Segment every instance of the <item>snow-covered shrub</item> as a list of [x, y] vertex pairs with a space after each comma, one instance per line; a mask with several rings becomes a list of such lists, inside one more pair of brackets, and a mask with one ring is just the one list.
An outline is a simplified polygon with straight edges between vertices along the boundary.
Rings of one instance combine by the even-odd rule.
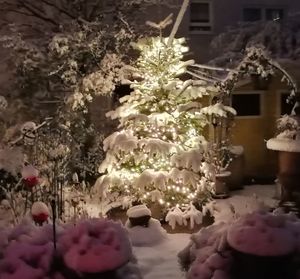
[[133, 256], [130, 243], [125, 230], [120, 224], [102, 219], [91, 219], [74, 224], [57, 225], [57, 230], [56, 237], [57, 241], [56, 250], [54, 250], [53, 235], [53, 230], [52, 225], [46, 225], [38, 228], [31, 223], [26, 222], [20, 224], [11, 230], [1, 231], [4, 238], [1, 242], [0, 267], [1, 279], [15, 279], [19, 278], [32, 279], [44, 278], [77, 279], [84, 278], [86, 279], [98, 277], [99, 278], [141, 278]]
[[277, 120], [277, 127], [278, 131], [277, 138], [283, 138], [296, 140], [300, 140], [300, 118], [292, 115], [284, 115]]
[[271, 139], [267, 141], [267, 148], [273, 150], [285, 151], [292, 152], [300, 152], [300, 124], [299, 107], [296, 107], [295, 110], [298, 113], [295, 115], [285, 115], [277, 120], [277, 129], [278, 131], [276, 137]]
[[[271, 268], [280, 273], [271, 278], [282, 278], [282, 272], [288, 276], [283, 278], [294, 278], [287, 274], [295, 274], [296, 266], [293, 266], [293, 260], [300, 256], [300, 239], [299, 235], [300, 225], [300, 221], [294, 214], [281, 214], [278, 209], [275, 213], [268, 213], [265, 211], [259, 211], [242, 216], [230, 223], [220, 222], [211, 226], [202, 229], [197, 233], [192, 235], [190, 243], [184, 250], [179, 253], [179, 257], [182, 265], [187, 270], [187, 278], [194, 279], [214, 279], [237, 278], [235, 279], [250, 278], [248, 274], [241, 274], [240, 265], [243, 257], [248, 257], [252, 259], [257, 260], [256, 264], [251, 265], [252, 272], [258, 276], [264, 276], [260, 272], [262, 267], [259, 265], [262, 261], [272, 261], [277, 258], [284, 260], [289, 257], [291, 265], [283, 266], [275, 267]], [[266, 267], [267, 272], [274, 272]], [[281, 270], [285, 268], [289, 270]]]

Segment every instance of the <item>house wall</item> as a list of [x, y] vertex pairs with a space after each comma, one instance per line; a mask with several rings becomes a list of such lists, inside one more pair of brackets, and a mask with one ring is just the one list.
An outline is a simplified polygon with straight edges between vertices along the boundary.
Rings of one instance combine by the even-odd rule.
[[[294, 0], [228, 0], [224, 1], [214, 0], [189, 0], [197, 2], [211, 3], [212, 10], [211, 12], [212, 28], [211, 32], [194, 34], [189, 31], [190, 21], [190, 9], [187, 11], [178, 33], [179, 36], [187, 37], [191, 52], [191, 54], [197, 62], [206, 62], [213, 58], [214, 54], [211, 49], [210, 44], [212, 39], [217, 35], [224, 32], [231, 26], [235, 26], [243, 20], [243, 9], [247, 7], [272, 8], [283, 8], [285, 16], [294, 12], [300, 11], [300, 1]], [[167, 11], [162, 11], [154, 14], [163, 16], [167, 14]]]
[[232, 141], [234, 145], [241, 145], [244, 147], [245, 165], [245, 176], [249, 178], [275, 178], [277, 171], [277, 156], [276, 152], [267, 149], [265, 141], [273, 137], [276, 132], [276, 121], [280, 115], [280, 105], [281, 97], [280, 99], [281, 92], [287, 91], [286, 85], [280, 81], [281, 77], [274, 77], [267, 90], [255, 90], [252, 83], [246, 85], [237, 89], [234, 93], [240, 94], [253, 92], [261, 94], [261, 116], [251, 116], [235, 117], [235, 127], [233, 128]]

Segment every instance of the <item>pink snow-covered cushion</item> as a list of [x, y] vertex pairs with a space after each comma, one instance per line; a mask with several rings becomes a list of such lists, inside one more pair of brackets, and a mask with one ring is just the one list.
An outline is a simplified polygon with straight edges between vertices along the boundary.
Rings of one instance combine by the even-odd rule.
[[86, 221], [84, 221], [71, 228], [60, 238], [59, 242], [62, 248], [63, 257], [66, 265], [70, 268], [78, 272], [94, 273], [103, 272], [116, 269], [128, 262], [132, 255], [131, 245], [124, 229], [121, 224], [110, 221], [97, 219]]

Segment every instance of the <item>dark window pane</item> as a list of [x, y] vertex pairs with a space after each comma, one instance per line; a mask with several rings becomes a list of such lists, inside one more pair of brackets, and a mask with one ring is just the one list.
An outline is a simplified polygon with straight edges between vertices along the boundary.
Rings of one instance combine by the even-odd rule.
[[232, 97], [232, 106], [237, 112], [237, 116], [258, 116], [261, 114], [260, 109], [260, 95], [258, 94], [233, 94]]
[[283, 9], [266, 9], [266, 20], [273, 21], [282, 20], [284, 15]]
[[211, 26], [203, 26], [191, 25], [189, 28], [190, 31], [196, 31], [207, 32], [211, 31]]
[[249, 22], [258, 21], [262, 19], [261, 9], [259, 8], [245, 8], [243, 11], [243, 20]]
[[209, 10], [210, 8], [208, 3], [191, 3], [190, 8], [190, 20], [191, 22], [204, 23], [209, 23], [210, 21], [210, 12]]
[[288, 104], [287, 101], [289, 94], [287, 93], [283, 93], [285, 94], [281, 94], [281, 115], [287, 114], [290, 115], [292, 111], [294, 104], [290, 102]]

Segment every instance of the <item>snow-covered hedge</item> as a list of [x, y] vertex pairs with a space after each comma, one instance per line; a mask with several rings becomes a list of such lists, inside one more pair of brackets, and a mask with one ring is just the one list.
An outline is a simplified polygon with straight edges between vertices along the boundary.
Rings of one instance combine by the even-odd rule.
[[[272, 268], [278, 272], [285, 272], [287, 278], [295, 278], [296, 266], [293, 266], [293, 261], [300, 257], [300, 221], [294, 214], [284, 214], [280, 212], [268, 213], [263, 211], [259, 211], [243, 216], [231, 223], [220, 222], [211, 226], [202, 229], [197, 233], [192, 235], [190, 243], [184, 250], [179, 253], [179, 256], [182, 266], [187, 269], [187, 278], [192, 279], [222, 279], [233, 278], [240, 279], [249, 278], [249, 273], [240, 276], [241, 258], [250, 259], [256, 261], [253, 272], [259, 273], [261, 267], [258, 267], [262, 260], [267, 263], [275, 259], [280, 261], [288, 259], [288, 270], [284, 270], [284, 266]], [[250, 260], [247, 264], [251, 265]], [[291, 273], [293, 276], [289, 277]]]
[[30, 221], [25, 221], [12, 229], [0, 228], [0, 269], [1, 279], [52, 279], [64, 279], [97, 278], [122, 278], [140, 278], [139, 272], [135, 264], [135, 260], [132, 253], [130, 241], [124, 228], [118, 223], [102, 219], [91, 219], [78, 222], [77, 224], [66, 224], [57, 226], [57, 249], [54, 251], [53, 238], [53, 229], [52, 225], [47, 225], [40, 227], [36, 227]]

